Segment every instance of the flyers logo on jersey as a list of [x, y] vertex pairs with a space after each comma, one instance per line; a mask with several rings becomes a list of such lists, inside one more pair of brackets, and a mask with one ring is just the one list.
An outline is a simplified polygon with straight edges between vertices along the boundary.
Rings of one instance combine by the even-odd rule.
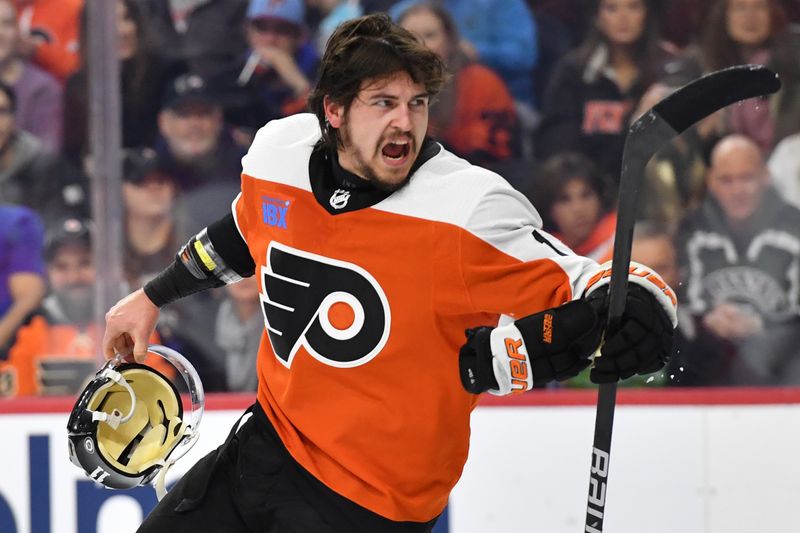
[[266, 265], [261, 268], [263, 287], [261, 298], [267, 332], [275, 355], [286, 367], [290, 367], [297, 352], [301, 346], [316, 359], [328, 365], [338, 367], [353, 367], [365, 364], [378, 354], [387, 341], [390, 327], [390, 309], [384, 291], [371, 274], [357, 265], [329, 258], [290, 247], [273, 241], [268, 247]]

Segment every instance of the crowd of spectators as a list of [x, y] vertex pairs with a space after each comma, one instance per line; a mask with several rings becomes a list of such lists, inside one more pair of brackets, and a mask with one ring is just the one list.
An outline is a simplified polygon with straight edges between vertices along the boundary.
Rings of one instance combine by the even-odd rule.
[[[544, 229], [579, 253], [603, 262], [612, 257], [618, 180], [624, 139], [631, 122], [669, 92], [706, 72], [742, 63], [766, 64], [780, 75], [784, 86], [778, 94], [733, 105], [696, 124], [658, 152], [646, 169], [633, 244], [633, 259], [656, 268], [677, 291], [682, 303], [674, 358], [664, 372], [628, 384], [650, 386], [800, 385], [800, 7], [788, 0], [116, 0], [120, 68], [123, 160], [123, 289], [137, 289], [169, 263], [186, 238], [228, 211], [239, 186], [240, 160], [258, 128], [268, 121], [303, 111], [328, 37], [339, 22], [383, 10], [443, 58], [452, 78], [431, 108], [429, 134], [457, 155], [498, 172], [530, 199], [542, 216]], [[0, 0], [0, 355], [0, 396], [75, 393], [95, 366], [101, 327], [93, 313], [95, 270], [92, 261], [91, 181], [89, 177], [87, 13], [84, 0]], [[164, 311], [155, 340], [176, 348], [195, 362], [209, 391], [255, 392], [255, 357], [263, 323], [255, 279], [186, 299]], [[582, 376], [562, 386], [588, 386]]]

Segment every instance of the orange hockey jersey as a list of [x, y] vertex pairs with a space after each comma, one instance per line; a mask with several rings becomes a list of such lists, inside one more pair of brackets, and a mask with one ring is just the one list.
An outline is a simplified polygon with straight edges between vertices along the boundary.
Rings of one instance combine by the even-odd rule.
[[321, 133], [314, 115], [302, 114], [271, 122], [260, 130], [243, 162], [242, 191], [232, 204], [236, 224], [255, 262], [266, 326], [258, 359], [259, 385], [258, 400], [294, 459], [332, 490], [381, 515], [395, 521], [428, 521], [442, 511], [466, 461], [469, 441], [469, 416], [478, 399], [464, 391], [459, 380], [458, 353], [467, 327], [496, 323], [500, 314], [522, 316], [553, 307], [579, 296], [598, 264], [570, 252], [563, 244], [542, 232], [540, 218], [530, 203], [497, 175], [470, 164], [442, 149], [418, 169], [407, 186], [367, 208], [336, 212], [351, 200], [351, 191], [335, 189], [322, 206], [311, 182], [309, 159]]

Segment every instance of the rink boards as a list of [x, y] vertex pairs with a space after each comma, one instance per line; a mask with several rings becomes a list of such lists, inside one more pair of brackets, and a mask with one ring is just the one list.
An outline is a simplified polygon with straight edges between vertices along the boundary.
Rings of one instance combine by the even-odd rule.
[[[615, 422], [604, 529], [608, 533], [645, 532], [724, 533], [798, 530], [795, 506], [800, 497], [800, 390], [789, 389], [648, 390], [620, 392]], [[595, 392], [556, 391], [522, 395], [511, 399], [487, 397], [473, 415], [472, 450], [462, 478], [452, 495], [446, 530], [451, 533], [522, 532], [573, 533], [583, 530], [594, 414]], [[124, 493], [100, 489], [68, 461], [65, 426], [70, 399], [41, 399], [24, 401], [0, 401], [0, 434], [3, 438], [0, 459], [0, 533], [132, 533], [143, 516], [156, 502], [153, 490], [147, 487]], [[173, 481], [198, 458], [221, 442], [242, 410], [253, 400], [249, 396], [210, 396], [198, 446], [169, 472]]]

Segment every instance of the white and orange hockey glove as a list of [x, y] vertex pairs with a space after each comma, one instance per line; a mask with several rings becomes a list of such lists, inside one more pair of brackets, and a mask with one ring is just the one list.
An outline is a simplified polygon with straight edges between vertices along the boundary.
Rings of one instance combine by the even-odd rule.
[[601, 338], [602, 326], [592, 305], [585, 300], [576, 300], [555, 308], [531, 315], [495, 328], [480, 327], [467, 330], [467, 341], [460, 350], [459, 365], [462, 384], [469, 393], [478, 394], [486, 391], [498, 395], [504, 395], [514, 392], [522, 392], [555, 380], [563, 380], [575, 376], [591, 363], [590, 356], [597, 348]]
[[[469, 393], [478, 394], [486, 391], [499, 395], [526, 391], [554, 380], [564, 380], [575, 376], [592, 363], [591, 356], [599, 346], [607, 323], [608, 293], [611, 272], [610, 263], [601, 266], [597, 274], [590, 279], [583, 298], [494, 328], [480, 327], [467, 330], [467, 341], [459, 352], [459, 365], [462, 384]], [[677, 300], [673, 291], [653, 269], [631, 262], [625, 311], [615, 331], [606, 333], [599, 357], [595, 358], [590, 378], [597, 383], [618, 381], [636, 374], [648, 374], [663, 367], [671, 354], [672, 340], [677, 320]]]
[[[625, 310], [615, 331], [607, 331], [599, 356], [595, 358], [590, 377], [594, 383], [612, 382], [638, 374], [644, 375], [657, 371], [665, 365], [671, 355], [674, 330], [677, 325], [677, 299], [674, 292], [655, 271], [639, 263], [630, 262]], [[598, 314], [598, 318], [604, 328], [607, 321], [608, 295], [611, 273], [610, 262], [600, 266], [601, 270], [591, 278], [584, 293], [584, 299], [589, 302]]]

